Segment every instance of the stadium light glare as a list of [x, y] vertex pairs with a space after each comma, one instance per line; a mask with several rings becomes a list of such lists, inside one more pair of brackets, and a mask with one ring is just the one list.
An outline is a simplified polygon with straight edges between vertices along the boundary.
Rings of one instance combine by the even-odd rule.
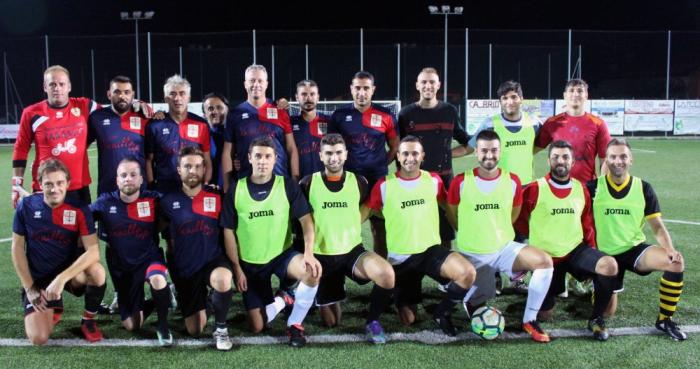
[[138, 19], [142, 18], [142, 11], [134, 11], [132, 12], [133, 18], [137, 18]]
[[438, 7], [436, 6], [430, 5], [429, 7], [428, 5], [429, 12], [432, 14], [434, 14], [438, 12]]
[[151, 20], [154, 16], [156, 12], [148, 10], [150, 11], [135, 11], [129, 12], [121, 11], [120, 16], [121, 20], [126, 21], [134, 21], [135, 29], [135, 47], [136, 77], [136, 98], [140, 98], [140, 75], [139, 52], [139, 38], [138, 34], [139, 34], [138, 24], [139, 20]]
[[146, 11], [144, 14], [144, 18], [147, 19], [152, 19], [155, 13], [154, 11]]
[[459, 15], [463, 13], [464, 8], [460, 6], [461, 7], [456, 7], [454, 8], [454, 12]]
[[127, 12], [120, 12], [120, 16], [122, 20], [127, 20], [129, 17], [129, 13]]
[[461, 6], [455, 7], [453, 10], [450, 5], [441, 5], [440, 7], [432, 5], [429, 5], [428, 8], [430, 15], [440, 15], [444, 16], [444, 58], [443, 81], [443, 100], [447, 102], [448, 88], [447, 70], [448, 58], [448, 17], [451, 15], [462, 15], [464, 8]]
[[451, 9], [450, 5], [442, 5], [441, 7], [441, 11], [444, 13], [450, 13]]

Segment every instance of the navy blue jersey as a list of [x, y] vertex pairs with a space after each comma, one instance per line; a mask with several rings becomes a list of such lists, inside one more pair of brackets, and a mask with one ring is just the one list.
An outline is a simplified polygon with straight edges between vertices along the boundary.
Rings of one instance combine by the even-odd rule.
[[187, 118], [178, 124], [168, 115], [162, 120], [151, 120], [148, 124], [146, 130], [146, 154], [154, 154], [154, 178], [160, 189], [162, 184], [171, 187], [179, 187], [181, 180], [177, 172], [177, 163], [179, 152], [183, 147], [191, 146], [196, 147], [205, 152], [210, 152], [210, 135], [208, 123], [202, 118], [197, 115], [188, 112]]
[[94, 219], [100, 223], [100, 238], [105, 241], [118, 257], [122, 269], [129, 270], [157, 256], [159, 252], [156, 216], [156, 209], [160, 194], [152, 191], [142, 191], [138, 199], [131, 203], [125, 203], [120, 199], [119, 190], [100, 195], [96, 202], [90, 206]]
[[188, 197], [180, 188], [164, 195], [160, 203], [160, 213], [169, 224], [170, 234], [173, 244], [173, 261], [169, 260], [171, 270], [181, 278], [186, 278], [197, 272], [208, 263], [222, 254], [222, 235], [219, 225], [219, 217], [222, 207], [220, 194], [213, 187], [203, 186], [201, 191], [193, 198]]
[[210, 152], [212, 163], [212, 178], [210, 182], [221, 187], [223, 186], [223, 175], [221, 165], [222, 156], [224, 140], [224, 134], [225, 128], [224, 124], [218, 124], [216, 125], [210, 125], [210, 135], [211, 137]]
[[88, 142], [96, 141], [98, 150], [98, 195], [117, 190], [116, 179], [116, 172], [119, 162], [127, 156], [134, 156], [139, 162], [143, 173], [145, 173], [145, 128], [148, 120], [142, 114], [129, 111], [120, 117], [112, 108], [105, 108], [94, 111], [89, 117], [89, 131]]
[[79, 255], [78, 240], [80, 236], [94, 234], [95, 230], [92, 215], [88, 207], [65, 203], [53, 209], [48, 206], [44, 201], [42, 193], [36, 193], [23, 199], [19, 204], [16, 210], [13, 223], [13, 232], [26, 238], [26, 252], [31, 276], [35, 280], [46, 278], [52, 278], [70, 266]]
[[327, 133], [328, 124], [330, 117], [318, 113], [312, 121], [308, 122], [300, 115], [296, 115], [291, 117], [292, 130], [299, 155], [300, 176], [303, 177], [324, 169], [324, 166], [319, 157], [320, 145], [321, 138]]
[[328, 127], [328, 133], [338, 133], [342, 135], [346, 143], [348, 154], [345, 169], [364, 176], [371, 182], [388, 174], [386, 145], [387, 140], [398, 136], [395, 119], [389, 110], [379, 105], [373, 104], [364, 112], [360, 112], [351, 104], [336, 110], [331, 117]]
[[256, 108], [246, 101], [233, 108], [227, 115], [226, 125], [224, 138], [226, 142], [233, 143], [235, 150], [235, 156], [239, 159], [241, 167], [237, 174], [239, 179], [248, 176], [252, 173], [252, 168], [248, 160], [248, 152], [250, 144], [257, 136], [268, 136], [274, 141], [277, 158], [273, 173], [289, 177], [288, 166], [288, 159], [285, 142], [285, 135], [292, 132], [289, 117], [286, 111], [277, 108], [268, 101], [261, 108]]

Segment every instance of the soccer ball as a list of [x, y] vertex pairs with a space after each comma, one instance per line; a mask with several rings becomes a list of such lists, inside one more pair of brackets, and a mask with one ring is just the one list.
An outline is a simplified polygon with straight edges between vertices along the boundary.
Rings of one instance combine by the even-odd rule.
[[471, 328], [474, 333], [483, 339], [488, 340], [492, 340], [496, 338], [504, 331], [505, 323], [503, 316], [499, 310], [493, 307], [487, 306], [483, 306], [474, 311], [471, 320]]

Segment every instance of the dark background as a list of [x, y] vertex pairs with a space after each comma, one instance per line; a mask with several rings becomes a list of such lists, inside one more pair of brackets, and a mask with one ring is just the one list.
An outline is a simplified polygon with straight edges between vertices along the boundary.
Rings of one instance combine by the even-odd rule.
[[[6, 95], [10, 113], [43, 98], [41, 74], [46, 64], [45, 42], [48, 37], [50, 64], [61, 64], [70, 69], [74, 96], [88, 96], [104, 102], [107, 83], [115, 74], [126, 74], [135, 80], [134, 21], [120, 21], [119, 11], [155, 10], [155, 19], [139, 22], [141, 98], [149, 99], [147, 33], [151, 31], [152, 81], [152, 101], [161, 102], [163, 79], [180, 71], [179, 51], [182, 47], [183, 73], [193, 85], [193, 102], [212, 89], [226, 94], [234, 101], [243, 100], [243, 69], [253, 61], [252, 29], [256, 29], [257, 61], [271, 69], [273, 44], [275, 55], [274, 95], [290, 96], [297, 81], [305, 77], [305, 45], [309, 46], [309, 77], [319, 82], [323, 99], [349, 99], [348, 86], [352, 74], [360, 68], [359, 28], [364, 28], [364, 68], [376, 74], [377, 99], [401, 99], [405, 105], [416, 98], [413, 82], [420, 68], [433, 65], [443, 74], [443, 16], [430, 16], [425, 2], [347, 1], [306, 2], [300, 1], [272, 2], [252, 1], [200, 2], [0, 0], [0, 50], [5, 52], [9, 74], [8, 95], [0, 88], [0, 105], [4, 105]], [[591, 83], [591, 98], [665, 98], [668, 30], [672, 30], [669, 98], [700, 98], [700, 0], [667, 1], [501, 2], [494, 1], [432, 2], [465, 7], [464, 15], [449, 17], [448, 99], [460, 106], [465, 96], [465, 28], [469, 27], [469, 98], [489, 98], [500, 82], [512, 78], [522, 82], [527, 98], [560, 98], [567, 75], [568, 28], [573, 30], [572, 72], [581, 48], [581, 76]], [[492, 51], [492, 84], [489, 89], [489, 43]], [[397, 67], [397, 49], [400, 48], [400, 71]]]

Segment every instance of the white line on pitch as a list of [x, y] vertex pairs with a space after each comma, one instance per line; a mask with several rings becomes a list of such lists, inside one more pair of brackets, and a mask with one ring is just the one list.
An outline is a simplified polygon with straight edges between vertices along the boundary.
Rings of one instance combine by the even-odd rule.
[[[480, 340], [477, 336], [471, 333], [461, 333], [455, 337], [449, 337], [438, 331], [425, 330], [420, 332], [408, 333], [393, 333], [388, 335], [388, 342], [418, 342], [431, 345], [474, 340]], [[159, 345], [156, 340], [132, 339], [106, 339], [96, 343], [88, 343], [81, 339], [50, 339], [47, 345], [54, 346], [79, 346], [90, 347], [94, 346], [115, 347], [151, 347]], [[365, 342], [365, 336], [358, 334], [341, 334], [339, 335], [313, 335], [307, 336], [308, 342], [312, 344], [351, 343]], [[287, 338], [283, 336], [257, 336], [253, 337], [231, 337], [235, 345], [269, 345], [286, 343]], [[658, 335], [664, 334], [653, 327], [623, 327], [609, 329], [610, 335], [615, 336]], [[555, 329], [549, 331], [549, 335], [554, 338], [564, 338], [591, 337], [590, 331], [583, 329]], [[176, 346], [188, 346], [193, 347], [212, 346], [213, 342], [209, 339], [182, 339], [174, 341]], [[27, 339], [8, 338], [0, 340], [0, 346], [31, 346]], [[498, 340], [522, 340], [531, 338], [527, 333], [521, 333], [505, 332]], [[700, 333], [700, 325], [686, 325], [681, 328], [688, 333]]]
[[673, 220], [665, 219], [663, 220], [664, 222], [680, 224], [693, 225], [700, 225], [700, 222], [696, 222], [679, 220]]
[[12, 240], [12, 237], [8, 238], [2, 239], [0, 239], [0, 243], [8, 242]]
[[656, 153], [656, 151], [651, 150], [647, 150], [643, 149], [633, 148], [632, 151], [635, 151], [645, 153]]

